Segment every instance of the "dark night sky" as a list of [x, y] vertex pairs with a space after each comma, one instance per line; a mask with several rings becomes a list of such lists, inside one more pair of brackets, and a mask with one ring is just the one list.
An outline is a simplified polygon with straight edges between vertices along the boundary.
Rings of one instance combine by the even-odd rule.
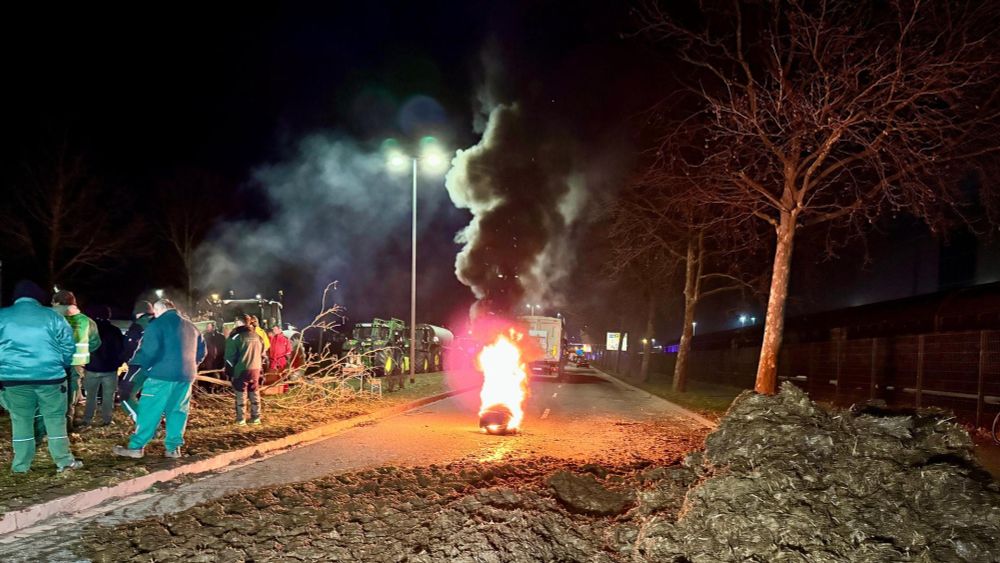
[[[89, 165], [102, 180], [138, 202], [146, 219], [156, 211], [143, 205], [154, 182], [183, 167], [198, 167], [226, 177], [227, 216], [265, 219], [269, 211], [254, 194], [253, 169], [293, 158], [298, 141], [308, 134], [330, 132], [373, 145], [388, 136], [406, 138], [432, 133], [459, 149], [479, 141], [472, 124], [476, 90], [482, 83], [481, 53], [489, 43], [501, 54], [506, 71], [506, 94], [516, 99], [552, 99], [552, 120], [581, 138], [610, 146], [609, 151], [626, 155], [634, 138], [627, 125], [658, 96], [648, 63], [656, 58], [641, 41], [623, 36], [633, 25], [626, 6], [614, 3], [598, 8], [552, 2], [356, 2], [224, 10], [174, 7], [144, 14], [87, 8], [36, 11], [7, 18], [1, 39], [5, 56], [4, 120], [7, 146], [1, 158], [6, 190], [36, 148], [66, 137], [86, 154]], [[468, 213], [451, 208], [441, 184], [431, 206], [433, 228], [421, 237], [421, 272], [434, 282], [420, 291], [421, 307], [430, 320], [441, 322], [469, 305], [472, 295], [451, 276], [457, 247], [451, 238], [468, 220]], [[163, 266], [122, 263], [102, 283], [82, 286], [83, 299], [128, 303], [138, 291], [166, 284]], [[408, 291], [402, 287], [347, 304], [355, 318], [373, 315], [406, 315]], [[438, 101], [443, 112], [404, 117], [399, 106], [419, 94]], [[407, 241], [400, 237], [399, 255], [381, 276], [406, 283]], [[340, 282], [350, 285], [350, 272]]]
[[[314, 133], [333, 134], [372, 147], [388, 136], [411, 138], [430, 133], [459, 149], [479, 141], [473, 126], [476, 93], [483, 83], [482, 52], [490, 44], [505, 66], [504, 94], [533, 105], [544, 101], [553, 124], [577, 138], [593, 154], [606, 153], [621, 171], [636, 152], [643, 111], [660, 98], [671, 82], [672, 67], [654, 47], [629, 34], [635, 25], [626, 3], [506, 2], [356, 2], [224, 10], [175, 6], [139, 14], [86, 7], [7, 14], [0, 35], [4, 56], [3, 120], [5, 146], [0, 157], [3, 190], [9, 190], [34, 149], [65, 137], [84, 152], [95, 173], [123, 196], [139, 202], [139, 214], [149, 221], [156, 212], [147, 203], [152, 185], [180, 169], [195, 166], [224, 176], [225, 217], [266, 219], [271, 210], [262, 203], [253, 170], [294, 159], [300, 139]], [[845, 280], [845, 268], [816, 266], [821, 261], [807, 253], [795, 257], [809, 267], [793, 281], [793, 297], [809, 308], [828, 308], [936, 289], [938, 245], [906, 225], [893, 229], [893, 238], [924, 241], [926, 256], [909, 246], [905, 257], [884, 243], [874, 252], [887, 260]], [[451, 240], [470, 215], [451, 206], [441, 182], [429, 182], [420, 201], [430, 213], [420, 239], [420, 319], [443, 323], [468, 307], [472, 294], [452, 276], [457, 245]], [[408, 314], [408, 220], [407, 216], [387, 235], [396, 248], [373, 266], [375, 276], [393, 287], [354, 287], [347, 304], [351, 318]], [[128, 261], [79, 291], [86, 300], [127, 304], [141, 291], [169, 283], [169, 267], [147, 258]], [[750, 299], [719, 304], [698, 328], [735, 322], [737, 312], [755, 307]], [[427, 96], [439, 103], [439, 111], [402, 112], [401, 107], [416, 96]], [[839, 275], [837, 291], [804, 291], [827, 270]], [[338, 279], [351, 287], [353, 273], [346, 270]], [[668, 334], [677, 323], [665, 318], [662, 325]], [[6, 292], [16, 272], [5, 272]], [[973, 272], [977, 282], [995, 273]], [[824, 296], [837, 295], [842, 302], [824, 302]], [[602, 299], [583, 290], [576, 297]], [[595, 269], [593, 261], [582, 260], [581, 267]]]

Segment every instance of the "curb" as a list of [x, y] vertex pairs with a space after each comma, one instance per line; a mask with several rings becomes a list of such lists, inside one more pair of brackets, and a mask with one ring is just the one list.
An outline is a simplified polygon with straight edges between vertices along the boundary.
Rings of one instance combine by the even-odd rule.
[[710, 429], [715, 429], [718, 425], [718, 423], [666, 399], [648, 392], [625, 381], [618, 377], [605, 372], [597, 368], [591, 368], [616, 383], [646, 396], [658, 399], [669, 404], [681, 415], [691, 419], [701, 425]]
[[161, 470], [112, 485], [73, 494], [5, 513], [0, 520], [0, 536], [13, 533], [35, 525], [51, 517], [79, 512], [92, 508], [106, 501], [133, 495], [144, 491], [154, 484], [169, 481], [183, 475], [202, 473], [223, 468], [237, 462], [277, 450], [294, 448], [330, 436], [358, 425], [378, 421], [435, 402], [473, 390], [476, 387], [467, 387], [423, 398], [407, 403], [379, 410], [372, 413], [333, 422], [298, 433], [168, 469]]

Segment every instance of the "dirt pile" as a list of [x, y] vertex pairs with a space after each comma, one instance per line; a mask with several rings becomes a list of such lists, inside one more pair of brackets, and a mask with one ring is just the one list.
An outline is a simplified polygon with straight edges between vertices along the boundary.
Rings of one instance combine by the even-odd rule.
[[711, 476], [689, 491], [680, 521], [651, 520], [637, 546], [640, 557], [660, 561], [1000, 561], [1000, 487], [976, 465], [970, 437], [961, 427], [946, 420], [940, 413], [915, 412], [902, 416], [875, 410], [828, 412], [814, 405], [800, 389], [786, 383], [773, 398], [747, 393], [737, 399], [717, 430], [706, 439], [704, 466]]
[[[592, 470], [602, 475], [601, 480], [585, 479], [585, 489], [574, 488], [573, 499], [586, 505], [608, 501], [607, 488], [627, 488], [642, 481], [647, 468], [632, 466], [620, 468], [574, 466], [553, 458], [492, 464], [465, 463], [411, 469], [389, 468], [324, 478], [301, 484], [245, 491], [163, 518], [149, 519], [115, 528], [92, 527], [85, 535], [83, 556], [96, 561], [222, 562], [231, 561], [312, 561], [507, 562], [568, 561], [613, 562], [631, 550], [638, 524], [625, 531], [608, 525], [615, 520], [578, 514], [564, 506], [547, 483], [551, 475], [564, 475], [557, 479], [562, 485]], [[652, 473], [646, 486], [668, 478], [669, 473]], [[685, 489], [678, 489], [672, 505], [679, 506]]]
[[561, 561], [599, 562], [834, 561], [1000, 561], [1000, 487], [976, 466], [968, 433], [938, 413], [916, 412], [902, 415], [868, 409], [855, 412], [823, 410], [792, 385], [772, 397], [749, 394], [739, 397], [716, 431], [706, 439], [706, 448], [677, 463], [692, 442], [671, 449], [666, 444], [650, 459], [611, 458], [582, 465], [548, 457], [484, 463], [472, 461], [420, 468], [387, 468], [318, 479], [300, 484], [243, 491], [170, 516], [86, 532], [83, 555], [96, 561], [403, 561], [514, 562]]

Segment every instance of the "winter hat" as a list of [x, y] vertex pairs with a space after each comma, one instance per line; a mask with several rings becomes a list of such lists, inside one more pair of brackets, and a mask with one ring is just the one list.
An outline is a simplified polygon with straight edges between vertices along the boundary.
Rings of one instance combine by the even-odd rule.
[[71, 291], [65, 290], [61, 290], [54, 295], [52, 300], [54, 304], [68, 306], [73, 305], [73, 306], [77, 305], [76, 297]]
[[47, 293], [39, 286], [35, 283], [29, 280], [21, 280], [16, 283], [13, 293], [13, 300], [15, 301], [20, 298], [27, 297], [35, 300], [41, 303], [46, 303], [48, 299]]

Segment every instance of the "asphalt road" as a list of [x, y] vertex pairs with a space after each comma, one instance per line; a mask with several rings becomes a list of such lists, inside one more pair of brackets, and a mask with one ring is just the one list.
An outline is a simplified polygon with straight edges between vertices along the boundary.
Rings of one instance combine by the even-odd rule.
[[28, 531], [18, 539], [0, 538], [0, 561], [76, 561], [69, 548], [79, 538], [79, 530], [89, 522], [110, 525], [179, 511], [235, 490], [303, 481], [334, 473], [342, 473], [383, 466], [423, 466], [470, 459], [486, 463], [509, 459], [545, 456], [572, 460], [601, 461], [648, 457], [673, 436], [704, 435], [705, 429], [673, 404], [611, 381], [595, 371], [570, 369], [568, 381], [532, 380], [522, 432], [512, 436], [489, 436], [478, 431], [478, 393], [466, 393], [367, 425], [353, 428], [319, 442], [194, 479], [164, 484], [157, 490], [116, 503], [116, 508], [103, 514], [62, 519]]

